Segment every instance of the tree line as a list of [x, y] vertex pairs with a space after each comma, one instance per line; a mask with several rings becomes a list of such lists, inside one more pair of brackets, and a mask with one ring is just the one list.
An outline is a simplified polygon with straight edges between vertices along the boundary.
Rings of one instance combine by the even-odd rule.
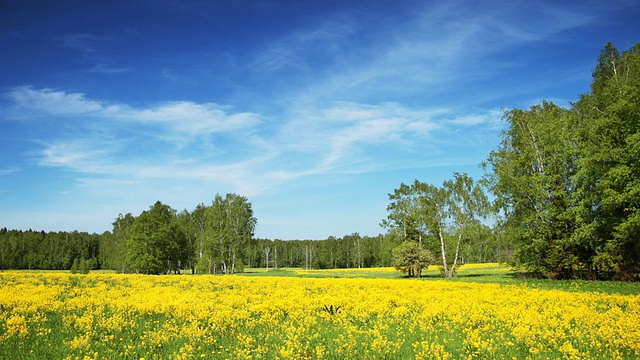
[[69, 270], [76, 259], [84, 259], [88, 262], [87, 266], [93, 269], [99, 267], [99, 257], [101, 240], [105, 235], [90, 234], [85, 232], [50, 232], [29, 230], [25, 231], [2, 228], [0, 232], [0, 270], [7, 269], [36, 269]]
[[[165, 260], [166, 266], [145, 269], [139, 265], [144, 259], [136, 263], [127, 261], [128, 248], [126, 244], [126, 236], [121, 232], [116, 236], [116, 232], [121, 230], [109, 231], [99, 234], [93, 234], [73, 232], [60, 232], [24, 231], [0, 229], [0, 269], [29, 269], [70, 270], [75, 262], [85, 261], [89, 270], [102, 269], [115, 270], [119, 272], [159, 273], [175, 272], [214, 273], [225, 273], [222, 262], [215, 268], [208, 268], [208, 258], [196, 252], [185, 251], [185, 256], [177, 267], [177, 262], [171, 262], [169, 255]], [[293, 267], [311, 269], [387, 267], [396, 265], [393, 250], [405, 241], [395, 233], [373, 236], [362, 236], [357, 232], [339, 237], [332, 236], [321, 240], [288, 240], [252, 238], [244, 246], [241, 265], [236, 257], [235, 272], [241, 272], [244, 267], [274, 269]], [[479, 232], [475, 246], [464, 246], [460, 252], [461, 263], [505, 261], [507, 258], [490, 229], [486, 228], [488, 234]], [[118, 216], [115, 222], [130, 221], [136, 218], [129, 214]], [[131, 249], [130, 260], [140, 250]], [[189, 250], [189, 245], [183, 241], [184, 246]]]
[[[65, 232], [24, 231], [0, 229], [0, 269], [49, 269], [58, 270], [109, 269], [124, 273], [158, 274], [187, 272], [192, 273], [229, 274], [243, 271], [244, 267], [272, 269], [291, 267], [310, 269], [382, 267], [396, 265], [393, 250], [407, 239], [395, 232], [373, 236], [361, 236], [358, 232], [338, 237], [332, 236], [322, 240], [287, 240], [254, 238], [253, 233], [257, 220], [253, 215], [251, 204], [246, 197], [228, 193], [225, 197], [217, 194], [210, 205], [199, 204], [193, 211], [184, 210], [180, 212], [159, 201], [136, 217], [130, 213], [118, 215], [113, 223], [113, 229], [100, 234]], [[468, 236], [472, 240], [460, 247], [461, 262], [483, 262], [504, 260], [500, 255], [501, 244], [488, 227], [484, 226]]]
[[180, 213], [159, 201], [135, 218], [130, 212], [125, 215], [120, 214], [113, 223], [113, 232], [104, 235], [101, 242], [102, 246], [101, 266], [123, 272], [155, 274], [174, 272], [179, 273], [186, 268], [193, 273], [234, 273], [242, 270], [247, 247], [253, 237], [256, 221], [251, 204], [246, 197], [234, 194], [228, 194], [224, 197], [218, 194], [210, 205], [200, 204], [191, 212], [184, 210]]

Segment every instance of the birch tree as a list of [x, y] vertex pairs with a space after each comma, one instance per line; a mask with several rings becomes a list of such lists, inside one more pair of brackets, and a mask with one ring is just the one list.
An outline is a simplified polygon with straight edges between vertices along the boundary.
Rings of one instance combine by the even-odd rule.
[[[461, 244], [468, 226], [475, 223], [488, 214], [489, 209], [487, 197], [481, 187], [477, 184], [466, 174], [455, 173], [452, 180], [445, 181], [440, 187], [415, 180], [410, 187], [403, 184], [393, 194], [389, 194], [391, 203], [387, 208], [390, 213], [385, 221], [383, 221], [383, 226], [402, 229], [405, 224], [412, 224], [412, 230], [418, 243], [422, 246], [423, 234], [437, 240], [443, 268], [443, 274], [447, 277], [453, 277], [458, 262]], [[403, 201], [398, 201], [397, 193], [402, 193]], [[454, 235], [454, 241], [449, 240], [450, 235]]]
[[221, 273], [230, 274], [235, 273], [239, 267], [243, 267], [245, 254], [250, 240], [253, 236], [256, 222], [251, 205], [246, 197], [234, 194], [227, 194], [224, 198], [218, 194], [214, 199], [211, 206], [205, 210], [205, 229], [203, 233], [203, 258], [201, 262], [205, 265], [208, 271], [215, 273], [219, 267]]
[[501, 146], [490, 154], [488, 162], [493, 172], [488, 178], [492, 192], [496, 195], [496, 204], [501, 210], [506, 219], [505, 228], [516, 247], [516, 258], [527, 270], [557, 277], [571, 277], [576, 263], [580, 262], [576, 255], [578, 251], [570, 239], [575, 227], [575, 216], [571, 207], [574, 190], [572, 179], [576, 171], [576, 156], [577, 146], [573, 130], [573, 121], [569, 111], [544, 100], [541, 105], [536, 105], [527, 110], [516, 109], [505, 112], [504, 119], [510, 127], [503, 132]]

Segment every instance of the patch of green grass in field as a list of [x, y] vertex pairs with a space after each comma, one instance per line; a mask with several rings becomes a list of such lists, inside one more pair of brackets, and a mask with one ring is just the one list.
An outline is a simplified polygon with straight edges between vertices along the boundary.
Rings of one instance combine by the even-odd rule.
[[[524, 278], [509, 265], [496, 263], [487, 264], [466, 264], [459, 267], [454, 277], [445, 280], [457, 282], [466, 282], [487, 283], [505, 285], [519, 285], [537, 289], [550, 290], [593, 292], [627, 295], [640, 295], [640, 284], [628, 282], [573, 280], [555, 280]], [[406, 274], [391, 268], [360, 268], [338, 269], [323, 269], [305, 270], [301, 268], [284, 268], [267, 270], [263, 268], [246, 268], [243, 276], [271, 276], [294, 277], [323, 278], [341, 278], [396, 279], [401, 280], [407, 278]], [[433, 266], [422, 272], [422, 281], [439, 280], [446, 279], [442, 276], [441, 268], [437, 266]]]
[[525, 285], [531, 288], [550, 290], [570, 291], [589, 292], [626, 295], [640, 295], [640, 284], [635, 282], [605, 281], [571, 280], [528, 279], [515, 279], [514, 283]]
[[287, 268], [271, 269], [245, 268], [244, 272], [238, 275], [255, 276], [285, 276], [309, 278], [362, 278], [375, 279], [379, 278], [392, 279], [400, 279], [406, 276], [403, 273], [392, 268], [356, 268], [334, 269], [318, 269], [306, 270], [302, 268]]

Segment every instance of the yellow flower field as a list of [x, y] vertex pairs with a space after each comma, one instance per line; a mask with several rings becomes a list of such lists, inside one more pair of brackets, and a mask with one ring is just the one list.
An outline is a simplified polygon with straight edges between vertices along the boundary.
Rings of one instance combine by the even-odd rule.
[[533, 359], [640, 358], [640, 297], [636, 295], [616, 295], [588, 292], [531, 289], [525, 286], [400, 279], [384, 279], [215, 276], [152, 276], [105, 274], [74, 275], [61, 273], [0, 272], [0, 359], [51, 359], [319, 359], [458, 359], [462, 358]]

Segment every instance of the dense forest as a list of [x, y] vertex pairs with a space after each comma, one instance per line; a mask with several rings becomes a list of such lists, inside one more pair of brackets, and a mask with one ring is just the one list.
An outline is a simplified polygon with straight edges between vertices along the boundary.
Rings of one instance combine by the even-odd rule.
[[503, 217], [498, 225], [516, 250], [515, 261], [525, 269], [552, 278], [572, 278], [640, 280], [640, 133], [640, 43], [621, 53], [609, 42], [602, 51], [592, 75], [591, 92], [582, 95], [568, 110], [546, 101], [527, 110], [516, 109], [505, 112], [504, 119], [509, 126], [502, 136], [502, 143], [489, 157], [486, 164], [488, 185], [491, 192], [497, 197], [496, 206]]
[[[127, 233], [137, 218], [129, 214], [119, 216], [114, 223], [114, 231], [101, 234], [92, 234], [76, 232], [64, 232], [24, 231], [0, 229], [0, 269], [41, 269], [70, 270], [75, 260], [85, 259], [90, 269], [108, 269], [124, 272], [158, 273], [183, 271], [199, 273], [224, 273], [222, 256], [218, 261], [218, 266], [209, 268], [204, 246], [200, 247], [200, 241], [205, 235], [196, 233], [190, 238], [194, 241], [188, 244], [186, 233], [180, 230], [175, 243], [166, 242], [161, 267], [135, 268], [136, 263], [130, 261], [138, 254], [130, 247], [137, 242], [134, 237], [127, 238]], [[313, 269], [394, 266], [392, 250], [402, 243], [403, 239], [392, 234], [369, 237], [354, 233], [340, 237], [331, 237], [321, 240], [277, 240], [250, 238], [236, 254], [236, 259], [243, 258], [241, 263], [236, 260], [235, 269], [228, 268], [228, 272], [241, 271], [244, 266], [271, 269], [290, 267]], [[461, 262], [490, 262], [507, 260], [496, 238], [489, 232], [461, 250]], [[188, 217], [194, 217], [194, 213], [170, 211], [176, 224]], [[183, 246], [184, 251], [172, 260], [169, 249]], [[205, 207], [201, 205], [195, 211], [199, 212]]]
[[188, 271], [192, 273], [233, 273], [242, 271], [244, 267], [265, 267], [343, 268], [399, 265], [393, 249], [412, 250], [405, 243], [418, 243], [417, 249], [429, 252], [424, 258], [440, 265], [445, 276], [454, 276], [456, 265], [468, 262], [507, 261], [528, 272], [550, 278], [571, 278], [640, 280], [640, 80], [640, 43], [623, 53], [607, 43], [592, 74], [591, 90], [566, 109], [545, 100], [527, 110], [517, 109], [505, 111], [503, 118], [507, 125], [498, 148], [491, 153], [483, 165], [485, 177], [476, 182], [465, 174], [456, 173], [440, 186], [416, 181], [412, 184], [402, 184], [389, 195], [388, 217], [381, 222], [386, 234], [373, 237], [352, 234], [320, 240], [274, 240], [253, 238], [256, 221], [248, 198], [236, 194], [216, 195], [210, 205], [201, 204], [191, 211], [177, 211], [159, 201], [138, 216], [119, 214], [113, 223], [113, 229], [102, 234], [0, 230], [0, 269], [70, 269], [80, 261], [88, 268], [155, 274]]

